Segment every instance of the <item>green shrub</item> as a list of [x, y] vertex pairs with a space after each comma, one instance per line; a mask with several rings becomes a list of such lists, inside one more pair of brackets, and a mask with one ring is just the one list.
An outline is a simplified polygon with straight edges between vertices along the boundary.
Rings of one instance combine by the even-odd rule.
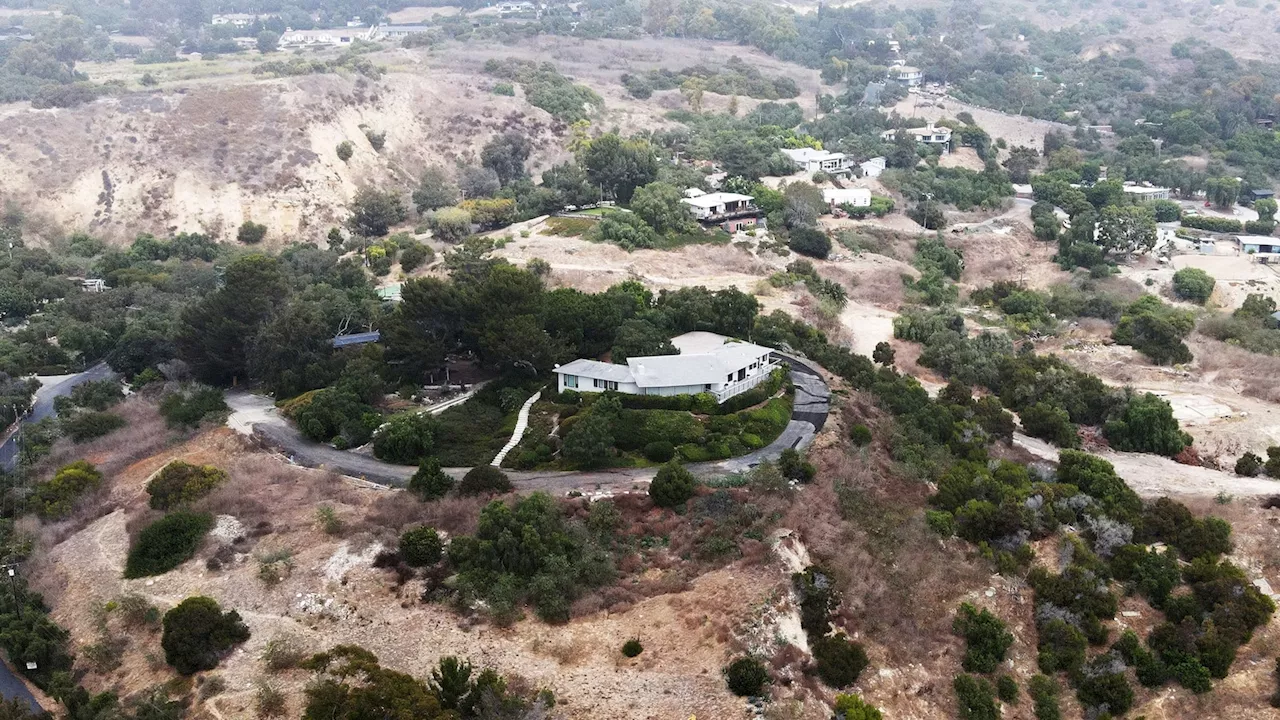
[[124, 396], [120, 383], [114, 380], [87, 381], [74, 387], [69, 395], [65, 396], [74, 406], [99, 411], [104, 411], [122, 400]]
[[1175, 272], [1173, 279], [1173, 289], [1176, 296], [1182, 299], [1201, 304], [1205, 303], [1212, 294], [1215, 286], [1215, 279], [1203, 270], [1196, 268], [1184, 268]]
[[801, 456], [798, 451], [793, 448], [787, 448], [781, 452], [777, 465], [780, 472], [787, 478], [804, 483], [811, 481], [816, 474], [816, 468]]
[[1071, 421], [1068, 412], [1063, 408], [1044, 402], [1039, 402], [1021, 411], [1020, 418], [1025, 432], [1030, 436], [1046, 440], [1064, 448], [1074, 448], [1079, 446], [1079, 439], [1076, 427]]
[[425, 501], [437, 500], [446, 496], [453, 488], [455, 484], [454, 480], [440, 468], [439, 462], [432, 458], [428, 458], [420, 464], [418, 469], [410, 479], [407, 486], [409, 491]]
[[1104, 424], [1103, 435], [1114, 449], [1129, 452], [1143, 452], [1164, 455], [1172, 458], [1193, 442], [1191, 436], [1181, 430], [1178, 421], [1174, 418], [1171, 406], [1168, 402], [1150, 392], [1131, 396], [1118, 414]]
[[161, 643], [165, 653], [165, 661], [181, 674], [188, 675], [217, 667], [222, 655], [251, 636], [249, 631], [235, 611], [223, 613], [217, 602], [210, 597], [194, 596], [184, 600], [164, 615]]
[[861, 673], [869, 663], [868, 657], [860, 644], [853, 642], [843, 632], [832, 636], [823, 636], [811, 640], [811, 646], [816, 665], [816, 673], [827, 685], [838, 689], [846, 687], [856, 682]]
[[511, 492], [515, 489], [507, 475], [497, 468], [490, 465], [480, 465], [473, 468], [466, 473], [458, 486], [458, 494], [465, 497], [489, 494], [502, 494]]
[[497, 95], [508, 96], [515, 96], [515, 91], [512, 83], [503, 82], [501, 83], [496, 83], [493, 87], [492, 92]]
[[643, 652], [643, 647], [638, 638], [631, 638], [624, 643], [621, 649], [622, 654], [628, 658], [635, 658]]
[[1243, 456], [1236, 461], [1234, 468], [1235, 473], [1242, 476], [1251, 477], [1255, 477], [1261, 472], [1263, 465], [1262, 459], [1254, 453], [1250, 452], [1246, 452]]
[[1001, 701], [1007, 704], [1011, 704], [1016, 705], [1018, 701], [1018, 685], [1015, 679], [1010, 675], [1001, 675], [997, 680], [996, 685], [997, 695]]
[[339, 160], [346, 162], [353, 156], [355, 147], [354, 144], [349, 141], [344, 140], [336, 146], [336, 153]]
[[229, 411], [222, 391], [216, 388], [200, 387], [186, 392], [178, 392], [167, 395], [161, 402], [160, 411], [171, 426], [197, 426], [207, 415]]
[[1182, 210], [1180, 205], [1174, 200], [1154, 200], [1150, 205], [1152, 212], [1157, 223], [1178, 222], [1182, 217]]
[[1038, 662], [1041, 672], [1051, 675], [1060, 671], [1074, 671], [1083, 665], [1088, 644], [1086, 637], [1080, 630], [1060, 619], [1054, 619], [1040, 625], [1038, 629]]
[[426, 567], [434, 564], [441, 559], [443, 552], [443, 544], [437, 532], [434, 528], [426, 526], [420, 526], [404, 532], [399, 539], [398, 551], [402, 559], [412, 567]]
[[791, 229], [788, 245], [790, 249], [800, 254], [824, 260], [830, 253], [833, 244], [826, 233], [820, 230], [803, 227]]
[[961, 665], [967, 672], [992, 673], [1004, 659], [1007, 651], [1013, 644], [1014, 638], [1001, 620], [985, 608], [980, 611], [968, 602], [960, 606], [953, 624], [953, 632], [966, 639], [966, 651]]
[[1223, 233], [1241, 233], [1243, 227], [1240, 221], [1227, 218], [1201, 215], [1186, 215], [1181, 218], [1181, 226], [1190, 228]]
[[672, 508], [683, 506], [696, 492], [697, 481], [691, 473], [677, 462], [673, 461], [662, 466], [649, 486], [648, 493], [656, 506], [666, 508]]
[[1061, 712], [1058, 700], [1059, 687], [1056, 681], [1046, 675], [1036, 675], [1031, 678], [1029, 685], [1029, 693], [1033, 701], [1033, 708], [1037, 720], [1061, 720]]
[[950, 512], [938, 510], [926, 510], [926, 523], [929, 528], [943, 537], [948, 538], [954, 536], [956, 532], [955, 518]]
[[723, 670], [729, 690], [740, 697], [756, 697], [761, 695], [764, 686], [769, 680], [766, 668], [760, 661], [750, 657], [741, 657], [732, 662]]
[[1123, 671], [1116, 672], [1110, 655], [1103, 655], [1091, 662], [1076, 683], [1077, 697], [1086, 709], [1109, 713], [1113, 716], [1118, 717], [1126, 713], [1134, 702], [1134, 693]]
[[43, 519], [57, 519], [69, 515], [74, 509], [76, 503], [84, 494], [100, 487], [103, 475], [91, 464], [81, 459], [60, 468], [50, 480], [36, 484], [29, 501], [35, 511]]
[[146, 489], [150, 497], [150, 505], [153, 509], [166, 510], [181, 505], [188, 504], [206, 495], [227, 479], [226, 473], [211, 465], [196, 466], [182, 461], [173, 461], [164, 467], [148, 484]]
[[857, 694], [839, 694], [836, 696], [835, 709], [836, 715], [834, 720], [883, 720], [883, 714], [879, 709], [863, 700]]
[[1280, 479], [1280, 446], [1270, 446], [1267, 450], [1267, 460], [1265, 461], [1264, 468], [1266, 475], [1272, 478]]
[[381, 428], [373, 436], [373, 450], [376, 457], [384, 461], [402, 464], [419, 464], [433, 453], [438, 423], [434, 417], [425, 413], [409, 412], [394, 416]]
[[214, 518], [211, 514], [180, 511], [168, 514], [143, 529], [129, 550], [124, 575], [127, 579], [163, 574], [177, 567], [194, 556], [204, 536], [214, 526]]
[[849, 433], [850, 438], [855, 446], [862, 447], [870, 444], [873, 439], [872, 431], [866, 425], [860, 424], [856, 424], [851, 427]]
[[952, 683], [957, 696], [959, 717], [962, 720], [1000, 720], [1000, 711], [996, 701], [995, 689], [988, 680], [968, 674], [957, 676]]
[[81, 443], [104, 436], [127, 425], [127, 420], [113, 413], [90, 411], [77, 413], [60, 421], [60, 426], [63, 432], [76, 443]]
[[675, 447], [671, 442], [664, 440], [647, 443], [644, 447], [643, 453], [646, 458], [652, 462], [665, 463], [673, 459], [675, 452]]
[[266, 225], [255, 223], [249, 220], [245, 220], [239, 228], [237, 234], [237, 240], [242, 243], [246, 244], [255, 245], [261, 242], [265, 237], [268, 229]]

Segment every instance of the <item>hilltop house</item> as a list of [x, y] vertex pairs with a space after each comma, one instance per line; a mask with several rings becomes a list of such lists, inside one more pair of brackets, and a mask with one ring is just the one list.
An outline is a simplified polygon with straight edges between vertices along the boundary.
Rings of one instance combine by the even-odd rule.
[[936, 127], [932, 125], [920, 128], [904, 128], [900, 130], [889, 130], [882, 133], [882, 139], [887, 142], [894, 142], [898, 132], [904, 132], [914, 137], [918, 144], [935, 145], [940, 146], [943, 154], [949, 154], [952, 135], [952, 130], [947, 127]]
[[1170, 188], [1154, 186], [1148, 183], [1137, 184], [1137, 183], [1127, 182], [1123, 184], [1123, 190], [1124, 194], [1139, 200], [1166, 200], [1170, 198]]
[[822, 190], [824, 199], [831, 208], [847, 205], [854, 207], [869, 207], [871, 203], [871, 190], [863, 188], [827, 188]]
[[362, 28], [333, 28], [331, 29], [301, 30], [286, 29], [282, 35], [279, 43], [281, 47], [295, 47], [321, 45], [344, 45], [349, 44], [358, 39], [363, 40], [369, 39], [369, 30]]
[[889, 69], [889, 79], [907, 87], [916, 87], [922, 84], [923, 80], [923, 72], [918, 68], [912, 66], [902, 65], [898, 65]]
[[401, 40], [406, 37], [419, 34], [432, 32], [433, 26], [425, 25], [376, 25], [369, 33], [370, 39], [378, 41], [387, 40]]
[[734, 232], [740, 229], [756, 225], [756, 220], [760, 214], [760, 209], [755, 205], [753, 196], [724, 192], [696, 194], [690, 197], [688, 192], [682, 202], [687, 206], [698, 221], [707, 224], [720, 224], [727, 232]]
[[676, 355], [653, 356], [629, 358], [626, 365], [579, 359], [555, 368], [559, 391], [596, 392], [613, 391], [626, 394], [667, 396], [712, 393], [720, 403], [764, 383], [772, 371], [780, 366], [771, 349], [708, 332], [691, 332], [672, 338], [671, 342], [681, 352]]
[[844, 174], [849, 172], [856, 162], [852, 157], [842, 153], [834, 153], [824, 150], [817, 150], [810, 148], [800, 148], [798, 149], [781, 149], [782, 153], [789, 157], [798, 168], [808, 173], [825, 172], [829, 174]]
[[876, 157], [859, 164], [863, 177], [871, 178], [875, 178], [880, 176], [887, 166], [887, 159], [884, 157]]

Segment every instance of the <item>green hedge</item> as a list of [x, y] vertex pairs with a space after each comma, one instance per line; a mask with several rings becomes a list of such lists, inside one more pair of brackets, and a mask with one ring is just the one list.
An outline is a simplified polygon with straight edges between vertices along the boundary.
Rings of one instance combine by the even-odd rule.
[[1238, 220], [1200, 215], [1187, 215], [1182, 218], [1181, 223], [1183, 227], [1198, 229], [1207, 231], [1228, 233], [1233, 232], [1238, 233], [1242, 231], [1243, 227], [1242, 223]]

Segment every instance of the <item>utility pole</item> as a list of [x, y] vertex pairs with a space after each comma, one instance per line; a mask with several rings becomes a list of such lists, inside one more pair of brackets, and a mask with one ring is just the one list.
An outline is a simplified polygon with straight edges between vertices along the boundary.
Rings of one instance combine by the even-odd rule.
[[18, 566], [15, 562], [0, 566], [6, 571], [10, 581], [12, 596], [18, 618], [21, 620], [23, 616], [21, 605], [19, 600], [16, 582], [16, 571]]

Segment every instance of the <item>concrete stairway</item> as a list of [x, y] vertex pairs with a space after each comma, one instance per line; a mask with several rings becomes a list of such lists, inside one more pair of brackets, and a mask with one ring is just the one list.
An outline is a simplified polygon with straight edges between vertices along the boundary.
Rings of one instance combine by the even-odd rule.
[[506, 456], [520, 443], [527, 429], [530, 409], [541, 397], [541, 390], [525, 401], [518, 414], [516, 424], [511, 438], [495, 457], [490, 464], [495, 467], [500, 467]]

